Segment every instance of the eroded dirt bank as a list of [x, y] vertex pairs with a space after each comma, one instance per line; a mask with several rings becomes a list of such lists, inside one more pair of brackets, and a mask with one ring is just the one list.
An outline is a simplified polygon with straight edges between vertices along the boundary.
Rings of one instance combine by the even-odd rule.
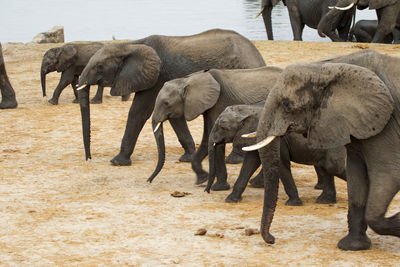
[[[243, 202], [229, 205], [223, 201], [229, 192], [203, 193], [204, 187], [194, 185], [195, 178], [189, 164], [177, 162], [182, 150], [169, 125], [165, 125], [167, 155], [164, 169], [151, 185], [146, 182], [156, 163], [156, 146], [149, 121], [145, 126], [139, 138], [133, 158], [133, 165], [129, 167], [113, 167], [108, 161], [118, 152], [130, 102], [121, 102], [119, 97], [111, 97], [106, 88], [103, 105], [92, 105], [92, 161], [85, 162], [82, 142], [79, 106], [71, 103], [73, 96], [70, 86], [62, 93], [59, 106], [52, 106], [42, 99], [39, 74], [41, 59], [45, 51], [56, 45], [14, 44], [3, 44], [6, 67], [12, 84], [16, 91], [19, 107], [15, 110], [0, 110], [0, 147], [0, 265], [68, 265], [125, 264], [153, 266], [157, 265], [252, 266], [276, 265], [395, 266], [400, 263], [400, 238], [380, 236], [368, 230], [373, 245], [371, 250], [360, 252], [344, 252], [337, 249], [335, 244], [347, 233], [347, 201], [346, 184], [337, 178], [338, 203], [334, 205], [317, 205], [314, 200], [320, 192], [312, 188], [317, 181], [313, 168], [293, 164], [293, 172], [304, 207], [285, 207], [286, 198], [281, 185], [278, 205], [272, 229], [276, 239], [276, 245], [265, 245], [260, 235], [244, 236], [245, 228], [259, 228], [263, 190], [248, 187], [245, 192]], [[268, 65], [285, 66], [291, 63], [313, 61], [339, 54], [354, 52], [364, 47], [349, 43], [312, 43], [276, 41], [255, 41]], [[386, 45], [369, 45], [369, 47], [388, 54], [400, 57], [400, 46]], [[201, 139], [202, 122], [200, 118], [188, 123], [198, 145]], [[232, 186], [240, 170], [240, 165], [228, 165], [229, 181]], [[48, 74], [48, 95], [52, 93], [58, 82], [59, 74]], [[398, 193], [389, 210], [389, 216], [400, 210], [400, 197]], [[173, 198], [170, 194], [177, 190], [191, 194], [181, 198]], [[206, 236], [194, 236], [198, 228], [207, 228]]]

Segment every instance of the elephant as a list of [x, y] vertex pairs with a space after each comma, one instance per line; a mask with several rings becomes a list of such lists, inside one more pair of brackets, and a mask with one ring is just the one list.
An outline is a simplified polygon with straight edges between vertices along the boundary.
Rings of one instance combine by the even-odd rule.
[[[265, 99], [281, 71], [279, 67], [260, 67], [262, 68], [226, 70], [213, 69], [206, 71], [197, 72], [185, 77], [172, 80], [164, 84], [157, 97], [154, 110], [152, 117], [152, 124], [158, 150], [158, 162], [155, 170], [148, 180], [150, 183], [162, 168], [165, 158], [165, 149], [162, 123], [167, 119], [184, 117], [189, 122], [202, 114], [204, 124], [203, 131], [203, 135], [200, 146], [193, 155], [192, 160], [192, 168], [196, 174], [196, 180], [195, 184], [199, 185], [207, 180], [208, 174], [202, 167], [201, 163], [208, 153], [208, 142], [210, 132], [219, 114], [228, 106], [236, 104], [250, 104], [265, 100]], [[230, 188], [225, 178], [225, 183], [214, 185], [214, 190], [226, 190]], [[217, 171], [217, 177], [226, 177], [226, 169], [224, 164]]]
[[[300, 134], [294, 133], [290, 133], [280, 138], [280, 165], [279, 169], [280, 177], [286, 193], [289, 197], [285, 204], [291, 206], [302, 205], [291, 171], [291, 161], [301, 164], [313, 165], [317, 174], [319, 183], [322, 187], [323, 191], [321, 195], [317, 197], [317, 203], [336, 203], [336, 193], [334, 180], [334, 176], [338, 176], [339, 178], [346, 179], [345, 166], [346, 151], [344, 146], [331, 149], [315, 149], [309, 148], [306, 141], [307, 139]], [[209, 181], [205, 191], [209, 192], [215, 176], [214, 170], [217, 163], [223, 164], [223, 154], [217, 155], [215, 152], [217, 147], [233, 141], [240, 142], [246, 146], [254, 144], [254, 138], [249, 139], [241, 137], [242, 134], [256, 131], [260, 116], [264, 106], [264, 102], [251, 105], [235, 105], [227, 107], [218, 117], [211, 131], [209, 139], [209, 158], [210, 164]], [[235, 183], [232, 193], [224, 200], [227, 202], [237, 202], [241, 201], [243, 193], [251, 176], [261, 164], [257, 150], [247, 152], [238, 178]], [[261, 181], [263, 186], [262, 171], [252, 181]]]
[[[283, 0], [284, 5], [287, 6], [294, 40], [302, 41], [302, 33], [305, 25], [309, 26], [310, 28], [317, 29], [319, 23], [323, 16], [330, 10], [329, 7], [335, 5], [338, 0]], [[273, 40], [273, 36], [271, 16], [273, 7], [278, 4], [279, 0], [262, 0], [260, 13], [262, 14], [267, 34], [269, 40]], [[334, 30], [338, 29], [339, 35], [343, 40], [347, 40], [354, 12], [354, 8], [345, 12], [337, 26]]]
[[[370, 43], [372, 40], [377, 28], [378, 22], [377, 20], [361, 20], [357, 22], [352, 30], [357, 42], [365, 42]], [[383, 43], [387, 43], [392, 44], [390, 43], [399, 44], [400, 42], [400, 29], [396, 26], [391, 34], [386, 35], [383, 41]]]
[[9, 109], [16, 108], [18, 105], [16, 98], [15, 92], [9, 80], [8, 76], [6, 72], [1, 43], [0, 44], [0, 89], [2, 97], [2, 99], [0, 103], [0, 109]]
[[[62, 91], [70, 84], [73, 88], [75, 96], [74, 103], [78, 103], [78, 98], [76, 88], [79, 76], [91, 57], [98, 50], [104, 45], [98, 42], [93, 42], [91, 43], [87, 43], [67, 44], [63, 46], [49, 49], [44, 55], [42, 61], [40, 74], [41, 76], [41, 81], [43, 97], [46, 96], [46, 75], [54, 71], [61, 72], [61, 78], [53, 94], [52, 98], [47, 101], [54, 105], [58, 104], [59, 97]], [[103, 87], [99, 86], [96, 94], [90, 102], [94, 104], [102, 103]], [[129, 100], [129, 94], [122, 97], [123, 102]]]
[[314, 63], [289, 65], [282, 73], [266, 101], [257, 129], [257, 145], [242, 148], [248, 151], [258, 149], [262, 163], [265, 187], [263, 213], [261, 223], [261, 234], [266, 242], [273, 243], [275, 239], [269, 232], [276, 205], [278, 182], [276, 175], [279, 169], [278, 162], [271, 162], [273, 156], [270, 151], [279, 149], [279, 143], [273, 138], [293, 131], [307, 136], [307, 142], [311, 147], [326, 148], [345, 146], [347, 154], [346, 169], [348, 196], [348, 235], [339, 241], [338, 248], [345, 250], [362, 250], [370, 248], [371, 242], [366, 232], [368, 226], [378, 234], [400, 236], [400, 212], [390, 217], [385, 217], [388, 206], [400, 188], [399, 170], [400, 166], [400, 76], [399, 69], [400, 59], [369, 50], [341, 56]]
[[364, 9], [368, 7], [371, 9], [375, 9], [377, 14], [378, 22], [375, 33], [371, 41], [373, 43], [382, 43], [385, 41], [385, 37], [393, 32], [397, 20], [397, 26], [400, 27], [398, 17], [400, 10], [400, 0], [339, 0], [334, 8], [327, 13], [323, 17], [318, 25], [318, 32], [321, 37], [327, 36], [333, 40], [340, 41], [344, 39], [336, 34], [335, 30], [339, 22], [348, 9], [352, 9], [356, 4], [358, 9]]
[[[233, 31], [218, 29], [214, 29], [190, 36], [173, 36], [153, 35], [139, 40], [115, 44], [108, 44], [95, 53], [88, 62], [79, 79], [79, 91], [85, 149], [86, 159], [90, 158], [90, 121], [88, 97], [90, 85], [98, 84], [104, 86], [111, 86], [111, 95], [124, 95], [135, 91], [134, 99], [129, 111], [127, 122], [119, 153], [110, 161], [114, 165], [126, 166], [131, 164], [130, 156], [133, 152], [139, 135], [145, 123], [152, 113], [157, 95], [163, 85], [167, 81], [185, 76], [194, 72], [212, 68], [239, 69], [252, 68], [266, 66], [263, 58], [253, 43], [241, 35]], [[195, 145], [184, 117], [169, 120], [179, 140], [185, 151], [184, 153], [179, 160], [189, 162], [195, 149]]]

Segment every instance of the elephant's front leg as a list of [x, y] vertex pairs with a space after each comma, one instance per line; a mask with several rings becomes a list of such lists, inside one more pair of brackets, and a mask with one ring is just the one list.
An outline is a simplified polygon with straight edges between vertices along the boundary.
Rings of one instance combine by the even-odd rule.
[[339, 241], [338, 246], [340, 249], [347, 250], [364, 250], [370, 248], [371, 242], [366, 233], [367, 225], [365, 218], [365, 210], [368, 194], [368, 185], [367, 170], [364, 162], [358, 152], [348, 147], [347, 152], [347, 159], [346, 170], [348, 194], [348, 225], [349, 231], [348, 235]]
[[235, 183], [231, 194], [229, 194], [225, 200], [227, 202], [238, 202], [242, 200], [242, 195], [246, 187], [251, 176], [257, 169], [260, 165], [261, 163], [258, 151], [250, 151], [245, 154], [245, 158], [238, 178]]
[[195, 152], [195, 144], [193, 139], [188, 128], [187, 123], [184, 117], [180, 117], [182, 118], [169, 119], [171, 125], [176, 134], [181, 145], [184, 149], [184, 153], [179, 159], [179, 161], [184, 162], [191, 162], [193, 153]]
[[286, 1], [286, 2], [288, 10], [293, 36], [294, 40], [302, 41], [302, 33], [304, 28], [304, 24], [301, 20], [300, 12], [299, 9], [297, 5], [297, 1], [289, 0]]
[[322, 167], [316, 166], [314, 166], [316, 172], [318, 177], [318, 181], [322, 181], [322, 191], [321, 195], [317, 197], [316, 202], [321, 204], [325, 204], [336, 203], [336, 192], [334, 180], [334, 176], [328, 173], [328, 171]]
[[207, 181], [208, 177], [208, 173], [207, 172], [203, 170], [201, 162], [207, 156], [208, 152], [208, 142], [209, 136], [211, 129], [210, 125], [212, 126], [210, 118], [207, 117], [209, 116], [203, 116], [204, 125], [203, 130], [203, 135], [201, 143], [199, 147], [192, 157], [192, 168], [196, 174], [196, 180], [195, 184], [201, 184], [206, 181]]
[[101, 104], [103, 99], [103, 95], [104, 87], [99, 85], [97, 91], [95, 95], [90, 102], [93, 104]]
[[160, 83], [157, 87], [136, 93], [131, 106], [129, 112], [127, 123], [121, 145], [119, 154], [112, 159], [111, 162], [113, 165], [120, 166], [127, 166], [131, 165], [131, 161], [130, 157], [132, 154], [136, 144], [139, 135], [145, 123], [151, 115], [154, 108], [155, 99], [161, 87]]
[[387, 35], [392, 33], [396, 25], [396, 20], [400, 10], [400, 3], [399, 3], [382, 8], [376, 11], [378, 19], [378, 25], [374, 36], [371, 42], [374, 43], [384, 43], [385, 38]]
[[74, 79], [74, 76], [73, 69], [69, 69], [63, 72], [62, 72], [60, 80], [53, 94], [52, 98], [48, 100], [48, 102], [54, 105], [57, 105], [58, 103], [59, 97], [61, 93], [68, 85], [73, 83]]

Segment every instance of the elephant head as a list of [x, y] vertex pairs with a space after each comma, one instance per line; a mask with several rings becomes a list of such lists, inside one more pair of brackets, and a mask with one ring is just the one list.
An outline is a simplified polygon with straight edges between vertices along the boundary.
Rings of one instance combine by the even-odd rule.
[[[263, 157], [267, 144], [277, 136], [282, 136], [289, 132], [297, 132], [307, 136], [308, 142], [311, 147], [323, 149], [347, 145], [353, 138], [360, 139], [365, 139], [376, 135], [382, 131], [391, 116], [394, 106], [392, 97], [386, 85], [377, 75], [368, 69], [353, 65], [339, 63], [296, 64], [288, 66], [282, 73], [267, 100], [258, 125], [257, 136], [259, 143], [243, 150], [254, 150], [258, 148], [263, 165], [264, 172], [266, 163]], [[277, 176], [265, 181], [265, 192], [271, 195], [264, 195], [264, 206], [262, 218], [261, 233], [266, 242], [273, 243], [274, 239], [269, 230], [276, 204], [277, 188]]]
[[206, 111], [214, 106], [218, 99], [220, 92], [220, 85], [209, 72], [198, 72], [185, 77], [176, 79], [175, 79], [165, 83], [161, 89], [156, 99], [155, 106], [152, 117], [152, 121], [153, 129], [157, 144], [158, 152], [158, 163], [156, 168], [152, 175], [147, 179], [150, 183], [161, 170], [163, 166], [165, 157], [165, 153], [164, 138], [162, 128], [162, 123], [166, 120], [174, 118], [179, 118], [184, 116], [186, 120], [191, 121]]
[[272, 8], [276, 5], [278, 4], [279, 0], [262, 0], [261, 6], [261, 10], [257, 16], [255, 17], [257, 17], [261, 14], [262, 14], [265, 27], [267, 32], [268, 40], [273, 40], [272, 19], [271, 21]]
[[41, 80], [42, 90], [43, 96], [46, 96], [46, 75], [51, 72], [57, 71], [58, 72], [63, 72], [76, 62], [77, 58], [77, 52], [76, 48], [72, 45], [65, 45], [65, 46], [54, 48], [49, 49], [44, 55], [42, 60], [41, 69]]
[[86, 159], [90, 158], [90, 120], [89, 97], [89, 91], [90, 85], [111, 86], [110, 95], [117, 96], [127, 95], [133, 92], [139, 92], [151, 88], [157, 83], [160, 71], [160, 60], [155, 50], [148, 46], [144, 45], [139, 45], [124, 43], [106, 45], [97, 51], [90, 59], [88, 63], [82, 72], [79, 79], [79, 99], [81, 110], [82, 119], [83, 135], [85, 149]]

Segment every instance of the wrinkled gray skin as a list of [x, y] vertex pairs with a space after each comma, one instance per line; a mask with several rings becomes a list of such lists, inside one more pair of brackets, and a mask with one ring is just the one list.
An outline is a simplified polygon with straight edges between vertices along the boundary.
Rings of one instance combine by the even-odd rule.
[[[58, 104], [60, 93], [69, 85], [71, 85], [74, 91], [75, 98], [73, 102], [78, 104], [78, 97], [76, 89], [77, 87], [79, 76], [93, 54], [103, 46], [103, 43], [92, 42], [94, 43], [80, 44], [67, 44], [63, 46], [49, 49], [43, 56], [41, 67], [41, 81], [43, 96], [46, 96], [46, 75], [54, 71], [61, 72], [60, 80], [53, 94], [52, 98], [47, 101], [54, 105]], [[96, 94], [91, 101], [91, 103], [96, 104], [102, 103], [103, 91], [104, 87], [99, 86]], [[121, 98], [126, 102], [129, 98], [129, 94]]]
[[[361, 20], [357, 22], [352, 30], [357, 42], [363, 42], [370, 43], [372, 40], [377, 29], [378, 24], [378, 20]], [[384, 37], [383, 43], [394, 44], [399, 44], [400, 42], [400, 28], [396, 26], [393, 31], [393, 32]]]
[[[346, 7], [354, 3], [358, 9], [364, 9], [368, 7], [376, 10], [378, 21], [378, 25], [371, 41], [373, 43], [384, 43], [386, 36], [392, 33], [396, 25], [396, 21], [400, 10], [400, 0], [338, 0], [336, 7]], [[338, 41], [343, 41], [344, 39], [337, 35], [335, 31], [342, 18], [346, 13], [348, 11], [339, 10], [335, 8], [326, 13], [318, 25], [318, 32], [321, 37], [327, 36], [333, 40]], [[399, 27], [399, 21], [397, 21], [397, 27]]]
[[[136, 92], [130, 109], [124, 135], [122, 140], [119, 154], [112, 159], [111, 163], [115, 165], [131, 165], [130, 157], [133, 152], [138, 137], [145, 123], [152, 113], [157, 95], [163, 85], [167, 81], [185, 76], [194, 72], [210, 68], [241, 69], [265, 66], [265, 62], [256, 47], [246, 38], [233, 31], [214, 29], [196, 35], [175, 37], [171, 36], [153, 35], [140, 40], [124, 43], [108, 45], [101, 49], [92, 57], [79, 78], [79, 85], [91, 85], [98, 84], [104, 86], [111, 86], [111, 95], [123, 95], [129, 93]], [[179, 159], [183, 161], [190, 161], [195, 148], [194, 142], [190, 134], [185, 119], [181, 117], [169, 121], [186, 153]], [[86, 158], [90, 157], [90, 122], [88, 98], [88, 88], [84, 88], [79, 92], [82, 117]]]
[[17, 103], [16, 99], [15, 92], [8, 78], [5, 67], [1, 43], [0, 44], [0, 89], [2, 98], [0, 104], [0, 109], [10, 109], [15, 108], [17, 107]]
[[[280, 138], [280, 177], [284, 187], [285, 191], [289, 198], [285, 205], [294, 206], [302, 205], [290, 168], [291, 161], [301, 164], [314, 165], [314, 167], [323, 190], [322, 194], [317, 198], [317, 202], [325, 204], [336, 203], [336, 193], [334, 181], [334, 175], [345, 180], [345, 168], [346, 154], [345, 147], [341, 147], [330, 149], [313, 149], [308, 147], [307, 140], [303, 135], [295, 133], [290, 133]], [[259, 119], [264, 107], [264, 103], [263, 102], [253, 105], [236, 105], [227, 107], [220, 115], [213, 126], [209, 139], [209, 149], [210, 169], [209, 182], [206, 189], [208, 192], [214, 179], [213, 168], [215, 169], [215, 164], [223, 162], [223, 154], [217, 155], [213, 154], [215, 147], [229, 143], [234, 141], [239, 142], [246, 146], [254, 144], [256, 138], [241, 138], [242, 134], [256, 131]], [[224, 200], [227, 202], [237, 202], [241, 201], [243, 193], [251, 176], [261, 164], [258, 151], [247, 152], [238, 178], [235, 183], [232, 193]], [[258, 178], [253, 178], [263, 181], [261, 171]]]
[[[307, 135], [308, 143], [311, 147], [324, 148], [346, 146], [347, 154], [346, 171], [348, 191], [348, 216], [349, 234], [338, 243], [339, 248], [345, 250], [359, 250], [368, 249], [371, 243], [366, 233], [368, 225], [378, 234], [400, 236], [400, 212], [391, 217], [385, 217], [388, 206], [400, 188], [400, 178], [399, 174], [400, 164], [400, 74], [399, 69], [400, 59], [368, 50], [359, 52], [334, 58], [316, 63], [291, 65], [284, 70], [267, 100], [257, 128], [257, 140], [261, 141], [268, 136], [282, 136], [291, 131]], [[273, 154], [269, 151], [279, 149], [275, 139], [272, 143], [258, 150], [263, 166], [265, 189], [263, 213], [261, 223], [261, 232], [265, 242], [274, 243], [274, 238], [269, 232], [277, 201], [279, 163], [273, 162]]]
[[[183, 78], [173, 80], [166, 83], [157, 97], [155, 107], [152, 118], [153, 129], [159, 123], [171, 118], [179, 118], [183, 116], [186, 120], [191, 121], [202, 114], [204, 123], [202, 142], [194, 154], [192, 160], [192, 167], [197, 177], [196, 184], [201, 184], [207, 180], [208, 174], [202, 167], [201, 163], [208, 153], [208, 138], [215, 121], [221, 112], [228, 106], [236, 104], [250, 104], [259, 102], [264, 100], [273, 86], [282, 69], [275, 67], [262, 67], [262, 68], [239, 70], [222, 70], [212, 69], [206, 72], [198, 72]], [[165, 155], [165, 150], [163, 146], [162, 126], [155, 133], [159, 155], [158, 163], [156, 169], [149, 179], [150, 182], [158, 173], [161, 170]], [[224, 183], [215, 185], [213, 190], [225, 190], [229, 189], [229, 184], [225, 181]], [[222, 169], [217, 170], [217, 177], [226, 177], [226, 169], [224, 164], [221, 164]]]
[[[283, 3], [287, 6], [291, 25], [293, 34], [293, 40], [302, 40], [302, 33], [305, 25], [316, 30], [322, 17], [330, 10], [328, 6], [335, 6], [338, 0], [284, 0]], [[272, 9], [280, 0], [262, 0], [261, 6], [263, 19], [269, 40], [273, 40], [273, 35], [271, 17]], [[348, 34], [350, 29], [352, 17], [355, 8], [354, 8], [343, 13], [337, 26], [334, 30], [338, 30], [340, 38], [347, 41]]]

